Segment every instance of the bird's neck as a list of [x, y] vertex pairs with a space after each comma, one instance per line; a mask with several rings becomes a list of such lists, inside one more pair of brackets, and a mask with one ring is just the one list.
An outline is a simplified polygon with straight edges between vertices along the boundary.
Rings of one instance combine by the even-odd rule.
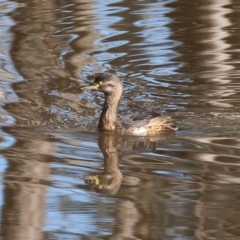
[[118, 108], [122, 93], [114, 93], [110, 95], [105, 95], [105, 100], [100, 118], [99, 122], [98, 127], [100, 130], [115, 130], [117, 119], [117, 114]]

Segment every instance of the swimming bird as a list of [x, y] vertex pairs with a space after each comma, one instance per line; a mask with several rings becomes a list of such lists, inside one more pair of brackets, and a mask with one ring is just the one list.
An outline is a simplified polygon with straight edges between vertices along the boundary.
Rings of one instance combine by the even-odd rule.
[[131, 117], [127, 116], [124, 116], [118, 119], [117, 114], [119, 105], [123, 92], [123, 85], [120, 80], [115, 74], [105, 73], [100, 73], [95, 79], [93, 83], [89, 86], [83, 87], [83, 89], [96, 90], [104, 93], [105, 99], [102, 110], [98, 125], [98, 129], [101, 131], [115, 131], [124, 134], [136, 135], [141, 136], [151, 136], [165, 134], [168, 132], [173, 132], [177, 130], [175, 123], [169, 117], [157, 116], [150, 118], [147, 116], [135, 116]]

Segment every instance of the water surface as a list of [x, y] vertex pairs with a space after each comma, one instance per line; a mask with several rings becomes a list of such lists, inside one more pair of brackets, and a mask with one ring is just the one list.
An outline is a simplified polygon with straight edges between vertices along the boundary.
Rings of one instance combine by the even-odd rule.
[[[184, 239], [222, 239], [239, 240], [240, 145], [239, 136], [240, 131], [239, 36], [240, 4], [233, 0], [182, 1], [178, 0], [147, 1], [89, 1], [74, 0], [70, 1], [0, 1], [0, 113], [1, 183], [0, 187], [1, 225], [1, 235], [3, 239]], [[148, 109], [173, 118], [179, 127], [178, 135], [159, 138], [147, 138], [98, 134], [96, 128], [103, 101], [101, 93], [81, 92], [81, 86], [94, 79], [94, 74], [105, 71], [117, 74], [124, 83], [124, 94], [120, 107], [120, 113], [134, 115], [136, 110]]]

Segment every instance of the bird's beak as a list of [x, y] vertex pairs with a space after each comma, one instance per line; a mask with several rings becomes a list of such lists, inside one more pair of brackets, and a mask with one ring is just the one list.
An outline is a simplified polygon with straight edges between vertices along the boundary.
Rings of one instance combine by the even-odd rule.
[[100, 85], [101, 84], [96, 84], [94, 85], [90, 85], [82, 87], [81, 88], [81, 89], [86, 90], [98, 90]]
[[100, 180], [98, 175], [85, 175], [81, 177], [85, 180], [85, 183], [89, 183], [93, 184], [98, 185], [100, 184]]

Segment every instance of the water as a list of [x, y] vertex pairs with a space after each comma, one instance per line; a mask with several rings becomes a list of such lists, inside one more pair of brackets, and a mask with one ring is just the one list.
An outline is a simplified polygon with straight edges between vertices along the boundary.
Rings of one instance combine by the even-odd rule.
[[[240, 3], [234, 0], [182, 1], [178, 0], [142, 1], [89, 1], [74, 0], [70, 1], [0, 1], [0, 115], [1, 183], [0, 188], [1, 224], [1, 239], [165, 239], [172, 240], [239, 239], [239, 230], [240, 150], [239, 55], [239, 19]], [[82, 92], [80, 87], [93, 79], [93, 74], [106, 71], [116, 73], [124, 83], [124, 96], [121, 102], [120, 112], [125, 114], [144, 109], [151, 110], [173, 118], [179, 127], [178, 135], [159, 138], [147, 138], [98, 134], [96, 128], [103, 101], [101, 93]]]

